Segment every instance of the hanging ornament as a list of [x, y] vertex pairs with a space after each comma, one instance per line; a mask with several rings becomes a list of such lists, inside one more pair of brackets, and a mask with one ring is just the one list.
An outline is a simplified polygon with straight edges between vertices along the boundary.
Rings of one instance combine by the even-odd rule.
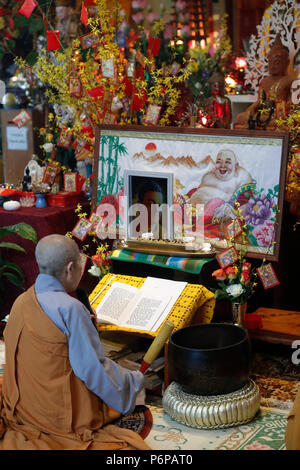
[[25, 0], [23, 4], [18, 12], [20, 14], [28, 18], [30, 17], [33, 11], [37, 5], [37, 2], [34, 0]]
[[49, 30], [47, 32], [47, 50], [49, 51], [58, 50], [61, 48], [60, 43], [60, 34], [58, 30], [53, 30], [55, 31]]
[[89, 14], [88, 16], [88, 10], [84, 4], [82, 4], [81, 13], [80, 19], [84, 26], [87, 27], [88, 18]]

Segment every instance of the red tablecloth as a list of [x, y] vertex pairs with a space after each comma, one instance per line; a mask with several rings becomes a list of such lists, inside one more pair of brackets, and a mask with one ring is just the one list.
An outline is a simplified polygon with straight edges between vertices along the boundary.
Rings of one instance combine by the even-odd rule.
[[[0, 207], [0, 227], [16, 224], [20, 222], [25, 222], [31, 225], [36, 231], [38, 240], [47, 235], [55, 233], [64, 234], [73, 229], [78, 219], [77, 215], [75, 212], [76, 205], [72, 207], [52, 207], [38, 208], [34, 207], [28, 208], [21, 208], [16, 211], [6, 211]], [[38, 273], [38, 268], [35, 259], [35, 244], [16, 235], [11, 235], [2, 238], [1, 241], [9, 241], [17, 243], [26, 250], [26, 254], [12, 250], [3, 250], [3, 257], [17, 264], [23, 269], [25, 276], [25, 280], [24, 287], [27, 288], [33, 284]], [[16, 298], [23, 291], [7, 282], [4, 301], [0, 310], [0, 319], [8, 314], [13, 303]], [[87, 213], [89, 208], [89, 203], [80, 203]]]

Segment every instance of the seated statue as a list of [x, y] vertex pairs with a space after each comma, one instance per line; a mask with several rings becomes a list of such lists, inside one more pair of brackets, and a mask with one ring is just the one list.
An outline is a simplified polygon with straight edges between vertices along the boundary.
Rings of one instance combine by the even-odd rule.
[[231, 103], [229, 99], [225, 96], [225, 80], [224, 75], [220, 72], [214, 72], [209, 80], [211, 91], [211, 96], [205, 100], [205, 104], [204, 104], [206, 113], [210, 115], [214, 123], [212, 127], [217, 128], [229, 128], [230, 126], [232, 116], [231, 113]]
[[262, 79], [259, 86], [258, 100], [252, 104], [243, 112], [237, 115], [236, 122], [234, 126], [235, 129], [245, 128], [249, 128], [250, 121], [256, 129], [268, 130], [276, 128], [276, 121], [279, 117], [283, 117], [288, 114], [291, 103], [291, 87], [294, 77], [288, 75], [287, 70], [289, 63], [289, 52], [283, 45], [280, 38], [280, 34], [277, 34], [275, 41], [268, 55], [268, 64], [269, 74]]

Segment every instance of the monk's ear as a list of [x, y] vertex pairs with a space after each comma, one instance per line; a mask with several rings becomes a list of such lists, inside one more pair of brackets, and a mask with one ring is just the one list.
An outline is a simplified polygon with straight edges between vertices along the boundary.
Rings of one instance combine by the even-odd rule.
[[70, 276], [72, 273], [74, 268], [74, 264], [73, 261], [70, 261], [66, 266], [66, 272], [67, 276]]

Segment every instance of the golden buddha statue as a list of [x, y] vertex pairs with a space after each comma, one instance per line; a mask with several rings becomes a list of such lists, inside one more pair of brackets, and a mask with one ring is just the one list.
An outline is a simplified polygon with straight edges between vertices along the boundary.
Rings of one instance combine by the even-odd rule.
[[237, 115], [236, 122], [233, 128], [237, 129], [248, 128], [250, 120], [255, 123], [255, 129], [267, 130], [276, 128], [276, 120], [280, 117], [284, 117], [288, 114], [291, 103], [291, 87], [294, 77], [288, 75], [287, 71], [289, 63], [289, 54], [288, 49], [283, 46], [280, 38], [280, 34], [277, 34], [275, 41], [268, 55], [268, 64], [269, 74], [262, 79], [259, 86], [258, 100], [252, 104], [243, 112]]

